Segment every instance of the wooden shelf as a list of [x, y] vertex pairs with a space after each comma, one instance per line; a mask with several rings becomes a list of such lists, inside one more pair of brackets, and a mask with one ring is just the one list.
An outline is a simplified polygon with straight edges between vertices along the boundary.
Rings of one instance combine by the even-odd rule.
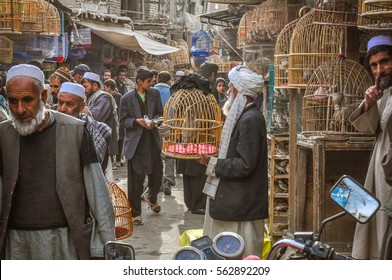
[[[276, 180], [286, 180], [289, 188], [289, 174], [278, 173], [275, 167], [277, 162], [284, 160], [289, 160], [289, 155], [280, 153], [278, 150], [278, 146], [282, 141], [288, 149], [289, 141], [289, 136], [280, 136], [268, 135], [268, 137], [270, 148], [269, 159], [270, 169], [269, 173], [270, 183], [270, 202], [269, 219], [268, 219], [270, 235], [273, 237], [279, 237], [283, 236], [288, 228], [288, 224], [289, 216], [288, 212], [289, 204], [289, 192], [282, 192], [276, 182]], [[282, 203], [282, 199], [284, 200], [283, 203], [287, 203], [287, 211], [277, 212], [275, 209], [278, 203]], [[278, 226], [279, 230], [275, 230]], [[279, 229], [284, 228], [281, 230]]]

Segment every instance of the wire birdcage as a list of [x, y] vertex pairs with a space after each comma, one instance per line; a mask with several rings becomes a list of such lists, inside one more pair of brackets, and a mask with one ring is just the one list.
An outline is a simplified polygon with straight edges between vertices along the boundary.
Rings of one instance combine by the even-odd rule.
[[308, 13], [298, 21], [293, 33], [290, 43], [289, 66], [289, 70], [288, 87], [305, 88], [315, 69], [325, 62], [334, 58], [344, 50], [347, 43], [345, 38], [347, 27], [321, 24], [314, 24], [312, 20], [314, 17], [314, 13]]
[[277, 38], [275, 46], [274, 61], [274, 86], [275, 88], [288, 85], [288, 79], [289, 59], [290, 43], [293, 32], [298, 20], [295, 20], [285, 26], [280, 33]]
[[[376, 32], [385, 31], [390, 32], [392, 29], [392, 18], [374, 17], [377, 13], [385, 11], [386, 14], [391, 13], [391, 9], [383, 6], [374, 6], [370, 5], [372, 1], [373, 3], [378, 2], [383, 2], [381, 1], [373, 1], [358, 0], [358, 19], [357, 24], [358, 28], [362, 31], [371, 32]], [[392, 2], [390, 1], [383, 1], [386, 2]]]
[[218, 155], [218, 150], [222, 127], [221, 109], [213, 94], [206, 94], [198, 89], [194, 88], [192, 89], [180, 89], [173, 93], [166, 104], [164, 109], [163, 120], [163, 125], [160, 131], [163, 139], [162, 149], [162, 153], [171, 157], [183, 159], [199, 159], [203, 153], [213, 156]]
[[23, 9], [23, 5], [21, 0], [17, 1], [1, 1], [0, 4], [0, 29], [1, 33], [16, 33], [21, 32], [21, 25], [22, 27], [21, 18]]
[[129, 202], [125, 193], [118, 185], [111, 181], [107, 181], [107, 185], [114, 209], [115, 215], [115, 236], [116, 240], [121, 240], [132, 236], [133, 232], [132, 211]]
[[315, 13], [314, 23], [338, 25], [349, 26], [356, 26], [357, 24], [358, 4], [358, 0], [327, 0], [329, 1], [321, 0], [316, 0], [314, 9]]
[[303, 134], [317, 135], [338, 134], [364, 134], [357, 132], [348, 119], [350, 115], [359, 105], [363, 99], [364, 93], [368, 87], [373, 84], [372, 79], [368, 71], [360, 64], [352, 60], [339, 58], [325, 62], [315, 70], [310, 79], [305, 90], [302, 112], [302, 130]]

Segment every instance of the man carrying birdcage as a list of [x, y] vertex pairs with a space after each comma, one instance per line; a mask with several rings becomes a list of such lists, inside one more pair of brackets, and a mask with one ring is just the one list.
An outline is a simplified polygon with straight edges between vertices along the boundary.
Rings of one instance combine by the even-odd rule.
[[261, 257], [264, 238], [264, 219], [268, 218], [268, 166], [267, 155], [268, 151], [265, 119], [253, 100], [262, 92], [263, 77], [242, 66], [237, 66], [228, 73], [230, 81], [230, 91], [234, 94], [235, 98], [226, 119], [223, 129], [219, 147], [219, 157], [210, 157], [206, 154], [199, 162], [207, 166], [207, 173], [208, 177], [203, 192], [209, 196], [204, 224], [204, 234], [213, 239], [218, 234], [223, 231], [235, 232], [242, 236], [245, 242], [245, 248], [244, 255], [255, 255]]

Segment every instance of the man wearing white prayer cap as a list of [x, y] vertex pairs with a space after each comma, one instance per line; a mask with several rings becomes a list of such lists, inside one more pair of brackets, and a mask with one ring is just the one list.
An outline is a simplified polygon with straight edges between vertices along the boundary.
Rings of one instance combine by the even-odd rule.
[[7, 75], [6, 90], [12, 119], [0, 123], [0, 194], [2, 198], [0, 219], [5, 222], [0, 224], [0, 248], [2, 259], [39, 259], [43, 260], [56, 259], [90, 259], [94, 257], [103, 257], [103, 248], [106, 242], [115, 240], [114, 230], [115, 220], [113, 208], [104, 177], [92, 145], [92, 141], [83, 121], [54, 111], [45, 109], [44, 105], [48, 94], [44, 86], [44, 74], [37, 66], [22, 64], [11, 68]]
[[213, 239], [218, 234], [223, 231], [235, 232], [241, 236], [245, 242], [244, 256], [255, 255], [261, 258], [264, 240], [264, 219], [268, 218], [268, 184], [267, 139], [265, 119], [254, 103], [255, 97], [260, 94], [263, 83], [263, 77], [242, 66], [236, 66], [229, 73], [230, 89], [236, 97], [227, 116], [223, 129], [219, 149], [218, 157], [212, 157], [204, 156], [199, 162], [206, 165], [208, 178], [203, 191], [208, 195], [207, 211], [204, 223], [204, 234]]
[[83, 112], [86, 105], [85, 98], [86, 100], [85, 89], [82, 85], [76, 83], [68, 82], [64, 82], [61, 87], [58, 96], [58, 105], [57, 110], [62, 113], [69, 115], [82, 120], [86, 122], [87, 129], [93, 139], [99, 162], [102, 164], [104, 158], [107, 153], [109, 144], [111, 140], [111, 134], [112, 130], [109, 126], [102, 122], [98, 122]]
[[368, 41], [367, 61], [375, 78], [375, 84], [369, 87], [364, 94], [365, 98], [358, 108], [350, 115], [349, 119], [356, 129], [361, 132], [376, 134], [377, 138], [373, 148], [364, 186], [368, 190], [380, 199], [382, 211], [378, 211], [376, 215], [369, 223], [363, 224], [357, 223], [354, 238], [352, 256], [358, 259], [392, 259], [392, 187], [386, 182], [382, 164], [383, 159], [389, 150], [392, 137], [392, 100], [391, 96], [392, 92], [392, 36], [379, 35], [372, 38]]
[[108, 152], [105, 156], [102, 166], [103, 170], [107, 168], [109, 159], [111, 160], [112, 156], [117, 155], [118, 151], [118, 144], [119, 126], [117, 110], [117, 106], [114, 97], [110, 94], [102, 90], [100, 77], [98, 74], [91, 72], [86, 72], [83, 77], [82, 82], [87, 98], [87, 106], [94, 120], [105, 123], [111, 128], [112, 132], [112, 136], [111, 141], [109, 145]]

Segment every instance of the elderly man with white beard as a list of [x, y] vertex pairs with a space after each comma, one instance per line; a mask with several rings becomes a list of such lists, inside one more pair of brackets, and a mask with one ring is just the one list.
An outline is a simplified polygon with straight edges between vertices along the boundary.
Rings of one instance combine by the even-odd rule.
[[1, 259], [80, 259], [103, 258], [103, 246], [109, 241], [115, 240], [114, 229], [114, 211], [104, 177], [97, 159], [93, 143], [83, 121], [45, 108], [48, 93], [44, 86], [44, 76], [42, 71], [35, 66], [23, 64], [12, 67], [7, 74], [6, 91], [12, 118], [0, 124], [0, 194], [2, 198], [0, 202], [1, 215], [0, 231]]
[[206, 165], [208, 178], [203, 191], [208, 195], [207, 208], [207, 214], [204, 221], [204, 235], [208, 235], [212, 239], [218, 234], [225, 231], [234, 232], [240, 235], [245, 241], [244, 256], [255, 255], [261, 258], [264, 241], [264, 219], [268, 218], [268, 184], [267, 139], [265, 119], [254, 103], [254, 99], [261, 93], [263, 78], [243, 66], [236, 66], [228, 74], [230, 81], [230, 91], [233, 96], [226, 102], [224, 110], [226, 111], [227, 117], [223, 128], [218, 157], [203, 156], [198, 162]]

